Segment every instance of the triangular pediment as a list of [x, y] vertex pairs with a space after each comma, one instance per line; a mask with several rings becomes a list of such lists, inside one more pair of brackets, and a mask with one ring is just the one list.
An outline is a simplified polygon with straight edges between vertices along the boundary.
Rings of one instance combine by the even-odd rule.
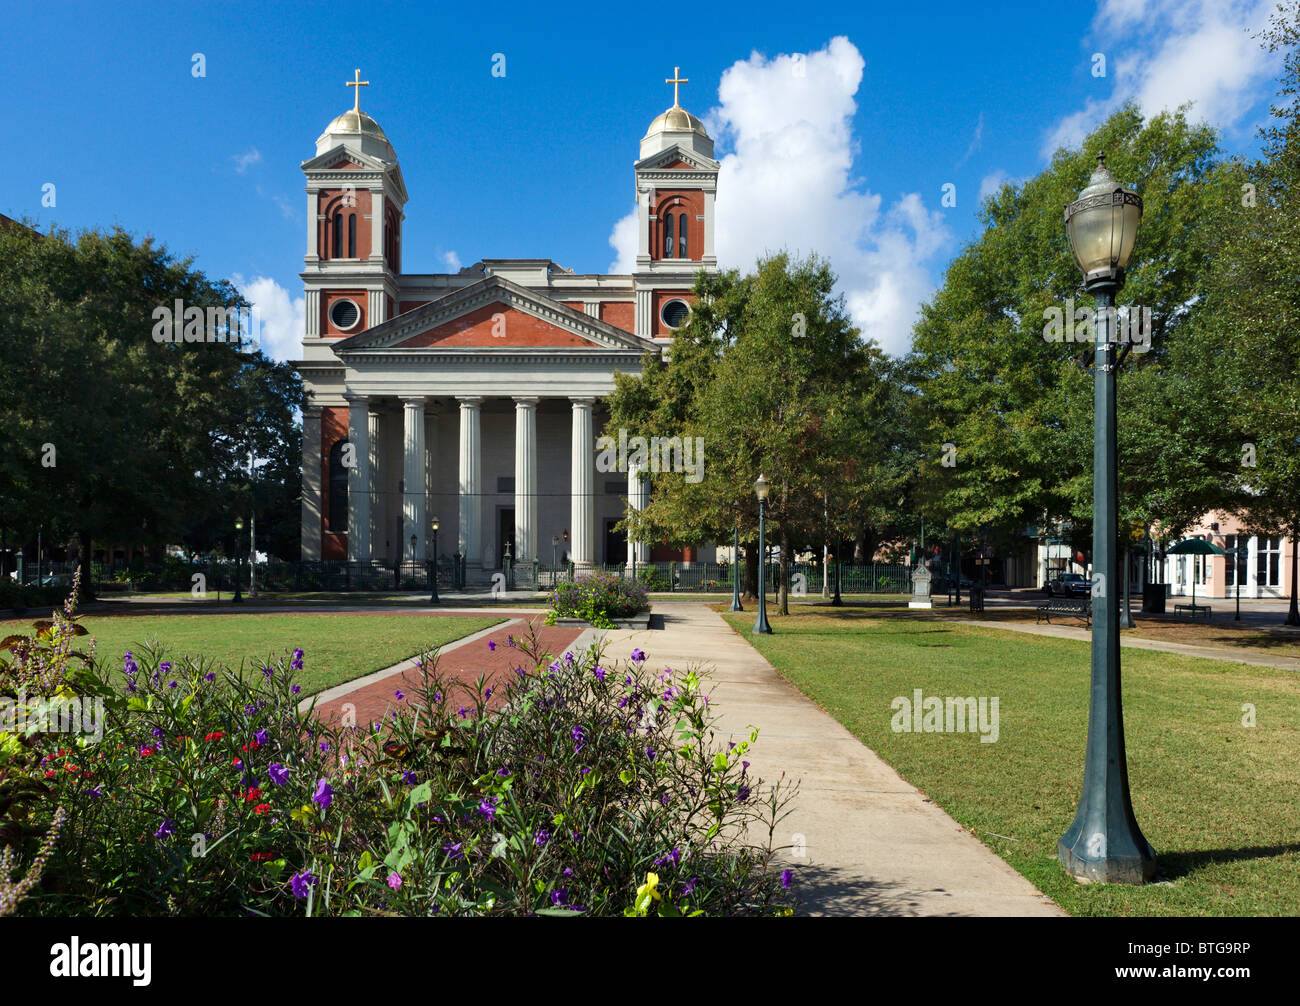
[[686, 170], [710, 172], [717, 172], [720, 162], [702, 156], [679, 144], [674, 144], [663, 150], [655, 153], [635, 163], [635, 171], [653, 170]]
[[340, 143], [339, 144], [329, 150], [301, 163], [301, 168], [305, 171], [331, 169], [344, 169], [386, 171], [396, 167], [395, 162], [386, 161]]
[[341, 355], [359, 351], [437, 349], [474, 351], [575, 350], [645, 351], [656, 344], [498, 276], [489, 276], [334, 345], [335, 352]]

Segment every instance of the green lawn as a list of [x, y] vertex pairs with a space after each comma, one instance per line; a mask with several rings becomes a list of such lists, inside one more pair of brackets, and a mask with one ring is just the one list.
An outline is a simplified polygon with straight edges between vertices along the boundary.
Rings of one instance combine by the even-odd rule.
[[[1074, 915], [1297, 915], [1300, 909], [1300, 677], [1292, 672], [1149, 651], [1122, 651], [1125, 723], [1131, 791], [1136, 817], [1158, 856], [1159, 882], [1141, 887], [1078, 884], [1062, 872], [1055, 858], [1056, 842], [1070, 824], [1080, 791], [1087, 725], [1088, 643], [949, 623], [878, 609], [793, 609], [789, 617], [773, 618], [774, 636], [752, 637], [753, 613], [723, 614], [784, 675], [1062, 907]], [[1000, 736], [996, 743], [980, 743], [977, 733], [904, 733], [891, 730], [891, 701], [919, 689], [927, 696], [999, 697]], [[1255, 706], [1256, 727], [1243, 726], [1245, 703]]]
[[[251, 614], [146, 614], [86, 615], [80, 620], [96, 641], [96, 659], [120, 670], [124, 651], [138, 650], [145, 641], [160, 641], [170, 655], [199, 654], [236, 666], [243, 660], [259, 662], [299, 646], [305, 651], [304, 668], [296, 678], [305, 696], [387, 667], [434, 645], [442, 645], [503, 620], [492, 616], [370, 615], [308, 612]], [[30, 620], [0, 621], [0, 636], [30, 631]]]

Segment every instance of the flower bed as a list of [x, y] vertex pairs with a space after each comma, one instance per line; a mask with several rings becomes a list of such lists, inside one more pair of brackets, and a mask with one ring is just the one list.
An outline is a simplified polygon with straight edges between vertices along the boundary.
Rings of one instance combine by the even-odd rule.
[[547, 624], [555, 624], [558, 618], [581, 618], [600, 628], [613, 628], [615, 620], [629, 618], [649, 610], [649, 603], [645, 587], [613, 574], [599, 572], [580, 576], [573, 580], [557, 582], [547, 596], [551, 609], [547, 617]]
[[[492, 688], [445, 680], [432, 653], [421, 660], [421, 685], [410, 694], [395, 693], [392, 710], [381, 724], [333, 728], [300, 710], [295, 675], [307, 657], [299, 649], [251, 667], [227, 668], [199, 658], [170, 659], [153, 650], [130, 653], [112, 668], [72, 649], [78, 628], [71, 605], [33, 638], [4, 640], [11, 659], [0, 663], [0, 693], [32, 709], [37, 695], [101, 701], [100, 737], [15, 730], [0, 734], [0, 915], [471, 915], [490, 914], [693, 915], [789, 914], [794, 902], [789, 872], [777, 869], [770, 837], [794, 793], [787, 781], [768, 786], [749, 774], [748, 751], [758, 731], [734, 744], [718, 742], [701, 676], [695, 671], [650, 672], [642, 658], [626, 665], [605, 664], [599, 651], [551, 657], [529, 640], [510, 640], [520, 656], [499, 713], [486, 713]], [[746, 835], [767, 835], [767, 844], [752, 844]]]

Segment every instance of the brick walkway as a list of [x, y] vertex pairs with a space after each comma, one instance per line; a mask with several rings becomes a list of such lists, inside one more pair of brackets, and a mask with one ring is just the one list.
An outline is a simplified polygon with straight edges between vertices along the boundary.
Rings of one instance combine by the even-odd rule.
[[[537, 638], [546, 651], [558, 655], [573, 644], [583, 630], [576, 627], [548, 627], [542, 624], [542, 613], [503, 613], [510, 621], [448, 644], [440, 650], [437, 670], [445, 678], [472, 685], [479, 675], [484, 675], [489, 685], [499, 680], [504, 681], [524, 659], [522, 653], [508, 644], [509, 637], [527, 635], [529, 621], [535, 622]], [[421, 679], [413, 658], [357, 680], [333, 687], [315, 697], [317, 712], [326, 720], [338, 720], [347, 704], [354, 706], [356, 726], [364, 726], [383, 717], [396, 700], [395, 693], [399, 689], [410, 695]]]

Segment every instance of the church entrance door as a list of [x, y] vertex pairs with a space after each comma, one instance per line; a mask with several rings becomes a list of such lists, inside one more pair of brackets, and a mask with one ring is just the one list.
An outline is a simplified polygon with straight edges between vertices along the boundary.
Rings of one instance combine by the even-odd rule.
[[496, 568], [500, 569], [504, 567], [505, 545], [509, 544], [513, 562], [517, 557], [517, 550], [515, 546], [515, 509], [511, 507], [499, 507], [498, 512], [498, 532], [497, 539], [499, 543], [497, 551]]
[[615, 565], [625, 565], [627, 561], [627, 540], [625, 531], [615, 530], [618, 519], [605, 519], [605, 563]]

